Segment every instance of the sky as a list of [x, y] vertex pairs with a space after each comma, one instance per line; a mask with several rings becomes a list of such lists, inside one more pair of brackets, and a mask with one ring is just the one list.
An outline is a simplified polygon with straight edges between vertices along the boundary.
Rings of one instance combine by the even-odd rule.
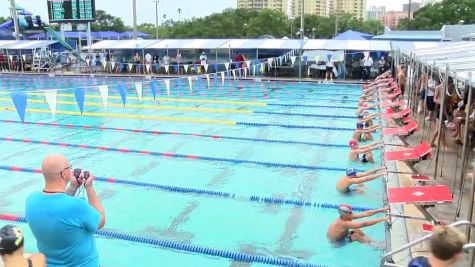
[[[163, 21], [163, 15], [166, 14], [168, 19], [178, 20], [178, 9], [181, 8], [181, 18], [203, 17], [210, 14], [221, 11], [227, 8], [235, 8], [237, 5], [237, 0], [159, 0], [159, 20]], [[122, 18], [126, 25], [132, 25], [132, 0], [96, 0], [96, 9], [101, 9], [115, 16]], [[147, 22], [151, 23], [155, 23], [155, 5], [154, 0], [137, 0], [137, 17], [139, 24]], [[47, 20], [47, 7], [46, 0], [16, 0], [17, 4], [22, 6], [36, 15], [40, 15], [45, 20]], [[402, 3], [408, 3], [409, 0], [367, 0], [367, 6], [382, 5], [386, 6], [386, 10], [402, 10]], [[5, 0], [0, 0], [0, 16], [4, 17], [9, 16], [9, 1]]]

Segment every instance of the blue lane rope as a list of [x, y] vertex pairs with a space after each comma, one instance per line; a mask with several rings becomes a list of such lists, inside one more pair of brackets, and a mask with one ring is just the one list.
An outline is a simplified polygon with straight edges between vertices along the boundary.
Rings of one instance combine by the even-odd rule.
[[351, 119], [355, 119], [358, 117], [356, 116], [334, 115], [318, 114], [298, 113], [277, 112], [260, 111], [253, 111], [254, 114], [262, 114], [275, 115], [294, 116], [314, 117], [331, 118], [336, 118]]
[[268, 106], [276, 106], [295, 107], [302, 107], [321, 108], [325, 108], [344, 109], [357, 109], [356, 107], [352, 107], [329, 105], [321, 105], [303, 104], [295, 104], [271, 103], [267, 103]]
[[[189, 194], [203, 195], [215, 197], [220, 197], [226, 199], [233, 199], [237, 200], [246, 199], [252, 202], [260, 202], [273, 205], [286, 205], [304, 207], [309, 207], [327, 209], [337, 209], [339, 205], [328, 203], [319, 203], [306, 200], [288, 199], [268, 197], [258, 196], [249, 196], [251, 197], [238, 196], [234, 193], [216, 191], [185, 187], [155, 184], [137, 181], [123, 179], [102, 177], [96, 176], [95, 181], [114, 184], [121, 184], [162, 190], [176, 193]], [[0, 170], [3, 170], [13, 172], [20, 172], [41, 174], [41, 170], [20, 167], [8, 166], [4, 166], [0, 165]], [[363, 207], [352, 207], [356, 211], [363, 211], [372, 210], [375, 208]]]
[[317, 129], [333, 131], [354, 131], [354, 128], [333, 127], [316, 126], [312, 125], [290, 125], [286, 124], [270, 123], [266, 123], [246, 122], [236, 122], [236, 125], [241, 125], [259, 127], [268, 127], [270, 126], [287, 128], [308, 129]]
[[[327, 267], [323, 265], [314, 264], [286, 258], [256, 255], [247, 253], [237, 252], [211, 248], [202, 246], [198, 246], [172, 241], [155, 238], [146, 237], [110, 231], [108, 230], [100, 229], [95, 232], [96, 235], [120, 240], [156, 246], [194, 253], [230, 259], [234, 261], [245, 262], [251, 262], [282, 266], [303, 267]], [[0, 220], [12, 221], [24, 223], [28, 223], [26, 217], [0, 214]]]

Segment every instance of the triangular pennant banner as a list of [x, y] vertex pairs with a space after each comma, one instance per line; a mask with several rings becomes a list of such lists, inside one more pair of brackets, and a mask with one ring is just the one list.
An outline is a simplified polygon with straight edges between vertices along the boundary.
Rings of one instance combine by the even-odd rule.
[[111, 62], [111, 68], [114, 69], [116, 62]]
[[166, 79], [165, 81], [164, 79], [165, 86], [166, 84], [167, 95], [170, 96], [170, 80]]
[[156, 92], [157, 88], [156, 87], [156, 83], [154, 82], [153, 81], [150, 85], [151, 92], [153, 96], [153, 97], [155, 101], [156, 96]]
[[27, 94], [25, 93], [12, 93], [11, 96], [13, 102], [22, 122], [26, 121], [25, 120], [25, 118], [27, 99]]
[[79, 88], [80, 89], [76, 89], [74, 93], [76, 101], [78, 105], [79, 109], [82, 115], [84, 109], [85, 95], [85, 89]]
[[48, 91], [44, 91], [44, 94], [47, 102], [49, 106], [53, 116], [54, 119], [55, 117], [56, 110], [57, 104], [57, 90], [46, 90]]
[[250, 68], [251, 64], [251, 62], [252, 61], [248, 60], [246, 61], [245, 62], [247, 67]]
[[149, 72], [150, 72], [151, 65], [150, 64], [146, 64], [146, 71]]
[[236, 79], [236, 70], [234, 69], [232, 70], [233, 78], [235, 81]]
[[126, 85], [119, 85], [118, 88], [124, 107], [126, 104], [126, 98], [127, 90], [125, 86]]
[[291, 57], [291, 61], [292, 65], [294, 65], [297, 57], [295, 56], [291, 56], [290, 59]]
[[100, 63], [102, 63], [104, 70], [105, 70], [107, 66], [107, 62], [104, 60]]
[[11, 55], [9, 55], [9, 58], [11, 62], [13, 60], [13, 56]]
[[109, 90], [108, 86], [99, 86], [98, 88], [102, 99], [103, 101], [104, 108], [107, 109], [108, 101], [108, 96]]
[[248, 78], [247, 77], [248, 68], [246, 66], [244, 69], [244, 78]]
[[226, 71], [229, 70], [230, 63], [228, 62], [224, 63], [224, 64]]
[[269, 69], [271, 69], [273, 62], [273, 58], [268, 58], [267, 61]]
[[205, 75], [207, 80], [208, 88], [210, 87], [210, 76], [211, 75], [207, 74]]
[[131, 63], [128, 64], [129, 70], [130, 71], [131, 71], [133, 67], [133, 64]]
[[139, 100], [140, 104], [142, 100], [142, 98], [143, 84], [140, 82], [136, 83], [135, 82], [135, 87]]
[[165, 72], [168, 73], [169, 73], [169, 65], [165, 65], [164, 68], [165, 68]]
[[220, 73], [221, 75], [222, 84], [224, 85], [225, 81], [225, 73], [223, 72]]
[[256, 74], [256, 65], [253, 65], [252, 68], [252, 76], [255, 76]]
[[185, 64], [187, 65], [184, 65], [184, 67], [185, 75], [188, 71], [189, 65]]
[[321, 57], [318, 56], [316, 56], [314, 57], [316, 64], [319, 62], [319, 58]]
[[311, 74], [311, 68], [308, 68], [308, 72], [307, 75], [310, 76]]
[[190, 76], [188, 77], [187, 78], [189, 85], [189, 89], [191, 93], [192, 91], [192, 77]]
[[26, 61], [26, 55], [22, 55], [23, 61]]
[[204, 66], [205, 73], [209, 72], [208, 71], [208, 69], [209, 65], [207, 64], [202, 65]]

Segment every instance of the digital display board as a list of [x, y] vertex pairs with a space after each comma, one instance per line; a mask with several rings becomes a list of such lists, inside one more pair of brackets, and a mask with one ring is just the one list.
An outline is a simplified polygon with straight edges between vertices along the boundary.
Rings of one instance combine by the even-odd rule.
[[95, 21], [95, 0], [47, 0], [49, 20], [50, 23], [55, 23], [68, 22], [72, 23], [77, 22], [91, 22]]

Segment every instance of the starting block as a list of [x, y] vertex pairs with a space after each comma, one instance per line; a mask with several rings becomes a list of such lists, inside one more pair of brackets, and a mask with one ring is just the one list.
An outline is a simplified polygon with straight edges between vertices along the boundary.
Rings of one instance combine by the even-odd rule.
[[418, 128], [417, 122], [413, 120], [406, 125], [398, 128], [384, 128], [383, 131], [383, 135], [389, 136], [393, 135], [402, 136], [406, 136], [411, 134], [415, 132]]
[[398, 151], [394, 151], [386, 152], [384, 155], [386, 161], [417, 161], [424, 160], [430, 157], [431, 148], [429, 144], [426, 142], [424, 142], [415, 147], [407, 147], [402, 149]]
[[418, 186], [408, 187], [392, 188], [388, 188], [388, 200], [390, 204], [403, 204], [410, 203], [418, 205], [429, 205], [439, 203], [448, 203], [453, 201], [451, 193], [448, 186], [444, 185], [436, 185], [434, 186]]
[[389, 112], [384, 114], [383, 113], [381, 117], [385, 119], [391, 118], [394, 119], [401, 119], [410, 115], [411, 111], [409, 108], [407, 108], [398, 112]]

